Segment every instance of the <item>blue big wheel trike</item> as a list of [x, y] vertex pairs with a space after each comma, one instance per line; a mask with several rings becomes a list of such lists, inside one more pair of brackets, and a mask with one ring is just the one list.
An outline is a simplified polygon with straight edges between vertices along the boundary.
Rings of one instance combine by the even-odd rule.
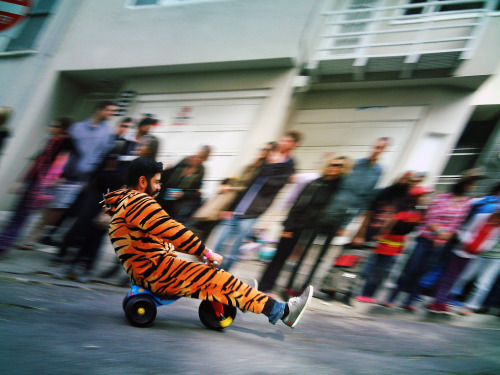
[[[151, 325], [155, 319], [157, 312], [157, 307], [171, 304], [181, 298], [177, 296], [159, 296], [154, 294], [142, 287], [133, 284], [123, 301], [123, 307], [126, 317], [130, 324], [137, 327], [146, 327]], [[214, 330], [221, 330], [231, 325], [235, 318], [237, 312], [235, 307], [222, 304], [221, 302], [203, 300], [200, 304], [198, 312], [200, 320], [207, 328]]]

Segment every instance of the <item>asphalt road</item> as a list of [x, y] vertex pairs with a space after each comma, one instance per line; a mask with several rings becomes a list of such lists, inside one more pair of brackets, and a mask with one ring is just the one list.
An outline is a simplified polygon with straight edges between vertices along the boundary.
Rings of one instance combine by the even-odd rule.
[[75, 284], [59, 285], [50, 278], [40, 279], [4, 277], [0, 277], [0, 374], [164, 374], [168, 373], [179, 374], [500, 374], [500, 331], [492, 329], [466, 328], [434, 323], [422, 323], [375, 317], [357, 317], [309, 310], [295, 330], [291, 329], [280, 323], [275, 326], [270, 325], [264, 316], [238, 313], [235, 322], [223, 332], [209, 331], [198, 320], [198, 300], [182, 299], [171, 305], [160, 308], [154, 326], [147, 328], [135, 328], [126, 323], [121, 306], [125, 288], [89, 286]]

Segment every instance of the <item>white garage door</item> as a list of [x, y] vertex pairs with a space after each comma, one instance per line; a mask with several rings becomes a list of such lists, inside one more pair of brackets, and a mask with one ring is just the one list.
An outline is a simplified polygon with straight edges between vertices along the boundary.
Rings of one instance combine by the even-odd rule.
[[387, 184], [398, 172], [398, 163], [403, 157], [412, 133], [418, 120], [422, 117], [425, 107], [417, 106], [408, 106], [404, 107], [377, 107], [334, 109], [300, 110], [297, 114], [291, 128], [303, 131], [306, 139], [296, 153], [297, 158], [300, 162], [299, 167], [301, 171], [310, 171], [321, 165], [321, 161], [330, 153], [345, 154], [354, 159], [365, 157], [368, 153], [375, 139], [384, 136], [392, 138], [392, 143], [387, 152], [382, 155], [381, 162], [387, 172], [382, 183]]
[[186, 156], [195, 153], [202, 145], [211, 145], [213, 151], [209, 160], [206, 164], [206, 173], [203, 187], [205, 196], [211, 195], [215, 190], [219, 182], [235, 170], [235, 156], [240, 154], [244, 148], [245, 139], [251, 129], [263, 101], [267, 94], [267, 90], [249, 90], [243, 91], [156, 95], [141, 95], [137, 98], [133, 116], [137, 117], [143, 113], [151, 113], [162, 122], [159, 126], [151, 130], [161, 141], [158, 160], [168, 164], [174, 164]]

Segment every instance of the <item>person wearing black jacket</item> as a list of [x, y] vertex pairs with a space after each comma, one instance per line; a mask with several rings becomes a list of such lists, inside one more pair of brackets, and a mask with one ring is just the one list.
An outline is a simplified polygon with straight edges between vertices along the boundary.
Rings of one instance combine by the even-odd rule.
[[77, 281], [85, 282], [89, 280], [91, 270], [97, 257], [102, 239], [107, 231], [107, 226], [99, 222], [99, 215], [102, 211], [102, 206], [99, 202], [103, 199], [103, 194], [108, 191], [115, 190], [125, 185], [126, 169], [135, 156], [138, 143], [124, 138], [124, 133], [134, 125], [131, 118], [125, 118], [117, 125], [114, 143], [112, 148], [104, 158], [100, 165], [90, 177], [88, 185], [82, 194], [80, 207], [76, 218], [69, 230], [65, 234], [62, 242], [58, 247], [58, 251], [50, 263], [56, 265], [64, 262], [69, 247], [78, 247], [77, 253], [60, 272], [56, 272], [56, 276], [67, 277], [74, 275]]
[[[231, 206], [228, 211], [221, 215], [225, 220], [223, 223], [224, 227], [215, 248], [216, 251], [224, 255], [225, 261], [222, 266], [227, 272], [236, 260], [240, 247], [244, 239], [248, 236], [257, 220], [271, 205], [274, 199], [283, 186], [288, 182], [295, 170], [295, 164], [291, 154], [293, 150], [299, 143], [301, 139], [301, 132], [290, 130], [281, 138], [276, 149], [271, 152], [261, 170], [250, 184], [247, 189], [240, 193]], [[227, 248], [228, 240], [233, 242], [231, 248], [228, 253]]]
[[[271, 292], [280, 273], [287, 259], [290, 255], [301, 238], [303, 242], [307, 242], [309, 246], [317, 235], [321, 233], [328, 234], [326, 243], [325, 241], [323, 256], [326, 251], [332, 238], [336, 234], [336, 230], [330, 231], [320, 225], [320, 219], [325, 208], [331, 200], [334, 195], [338, 193], [342, 179], [349, 169], [349, 159], [345, 156], [334, 156], [326, 161], [323, 171], [322, 176], [306, 185], [290, 210], [287, 218], [283, 223], [284, 228], [275, 255], [264, 272], [259, 283], [260, 289], [267, 292]], [[293, 284], [294, 277], [305, 255], [303, 255], [300, 260], [291, 276], [291, 280], [288, 284]], [[308, 251], [306, 247], [304, 254]]]
[[183, 159], [176, 166], [164, 170], [161, 177], [161, 181], [162, 187], [156, 199], [165, 211], [174, 219], [181, 222], [188, 222], [193, 213], [198, 209], [201, 204], [201, 195], [200, 191], [205, 172], [205, 168], [203, 164], [209, 157], [211, 150], [211, 146], [203, 146], [197, 153]]

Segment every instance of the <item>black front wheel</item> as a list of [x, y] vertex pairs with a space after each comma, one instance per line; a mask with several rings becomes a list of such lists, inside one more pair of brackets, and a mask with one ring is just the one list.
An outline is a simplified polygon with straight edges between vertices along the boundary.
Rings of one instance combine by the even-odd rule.
[[155, 318], [157, 313], [157, 309], [155, 304], [152, 299], [144, 295], [136, 295], [129, 298], [124, 305], [125, 315], [127, 319], [133, 326], [140, 327], [146, 327], [152, 324]]
[[211, 301], [204, 300], [200, 303], [199, 310], [199, 317], [201, 322], [208, 328], [214, 330], [221, 330], [227, 327], [232, 324], [236, 316], [237, 311], [235, 307], [227, 305], [223, 305], [223, 316], [218, 316], [215, 311]]

